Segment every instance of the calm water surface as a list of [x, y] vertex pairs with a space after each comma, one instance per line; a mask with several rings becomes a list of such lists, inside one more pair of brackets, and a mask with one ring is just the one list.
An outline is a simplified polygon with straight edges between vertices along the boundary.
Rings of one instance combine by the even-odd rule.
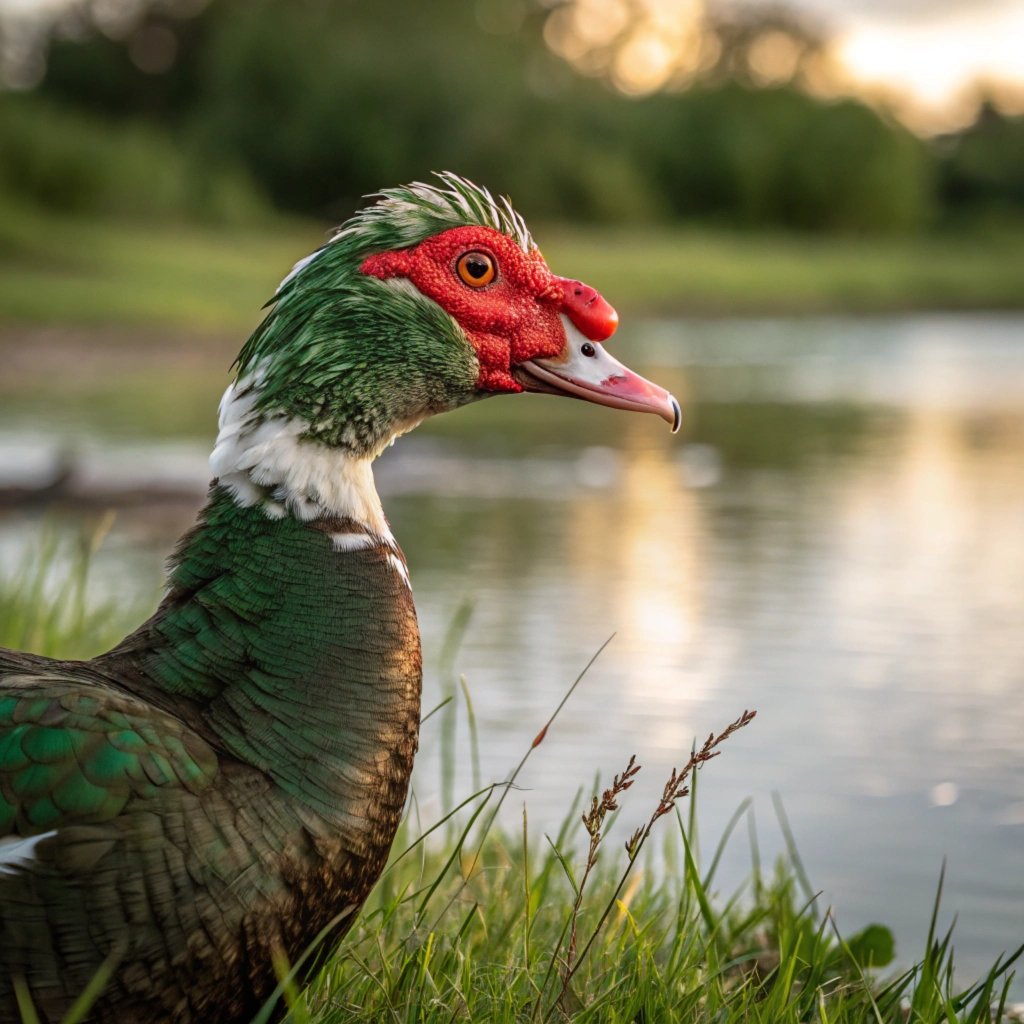
[[[380, 490], [410, 563], [429, 670], [425, 707], [435, 705], [451, 680], [439, 667], [443, 637], [460, 603], [472, 601], [472, 618], [454, 664], [469, 686], [478, 722], [482, 780], [504, 779], [582, 666], [612, 633], [616, 634], [533, 757], [508, 802], [509, 823], [518, 823], [525, 802], [534, 834], [556, 830], [580, 786], [589, 792], [596, 771], [610, 777], [635, 752], [645, 771], [623, 813], [623, 832], [645, 816], [671, 765], [684, 759], [691, 742], [753, 707], [760, 715], [701, 776], [701, 827], [709, 847], [743, 799], [751, 796], [765, 861], [783, 847], [770, 795], [781, 793], [809, 875], [848, 931], [874, 920], [893, 925], [905, 960], [920, 953], [942, 860], [947, 858], [946, 919], [958, 913], [957, 947], [964, 976], [1024, 941], [1024, 317], [936, 315], [894, 319], [658, 322], [625, 332], [617, 351], [677, 391], [689, 419], [681, 441], [656, 420], [550, 399], [500, 399], [445, 417], [404, 439], [380, 461]], [[0, 463], [8, 476], [43, 474], [55, 450], [74, 440], [87, 471], [102, 479], [172, 478], [202, 485], [209, 438], [141, 444], [123, 428], [101, 427], [74, 404], [56, 426], [0, 413]], [[186, 511], [159, 517], [122, 515], [97, 565], [97, 597], [123, 590], [128, 566], [134, 593], [153, 594], [161, 560]], [[426, 724], [414, 784], [425, 821], [440, 803], [439, 715]], [[0, 564], [8, 565], [40, 529], [38, 520], [10, 515], [0, 519]], [[745, 835], [736, 835], [719, 878], [726, 895], [744, 878], [750, 859]], [[464, 713], [459, 710], [457, 796], [471, 791], [472, 775]]]

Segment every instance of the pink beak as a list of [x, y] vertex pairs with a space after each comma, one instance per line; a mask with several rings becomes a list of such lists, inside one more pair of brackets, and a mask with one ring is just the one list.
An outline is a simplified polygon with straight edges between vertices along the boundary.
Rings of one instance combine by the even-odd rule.
[[523, 362], [517, 367], [527, 375], [520, 379], [526, 389], [566, 395], [621, 409], [654, 413], [671, 424], [673, 434], [679, 430], [682, 414], [678, 401], [664, 389], [635, 373], [611, 356], [600, 343], [611, 336], [618, 326], [618, 315], [612, 306], [594, 289], [578, 281], [558, 278], [562, 288], [561, 314], [567, 342], [560, 355], [550, 358], [537, 358]]

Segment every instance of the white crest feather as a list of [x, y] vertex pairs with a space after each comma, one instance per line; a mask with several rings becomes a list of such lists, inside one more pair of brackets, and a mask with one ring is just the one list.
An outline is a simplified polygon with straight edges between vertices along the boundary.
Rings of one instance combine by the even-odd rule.
[[[524, 219], [512, 206], [507, 197], [496, 199], [489, 190], [451, 172], [436, 173], [439, 184], [419, 182], [369, 195], [378, 201], [354, 215], [330, 240], [329, 244], [344, 238], [371, 237], [379, 225], [385, 222], [397, 232], [396, 247], [414, 244], [422, 239], [424, 217], [447, 223], [450, 228], [471, 223], [493, 228], [508, 235], [525, 251], [529, 252], [535, 245]], [[299, 272], [307, 264], [300, 262], [286, 281]]]
[[307, 266], [317, 258], [324, 250], [327, 246], [322, 246], [300, 259], [295, 263], [290, 271], [282, 280], [275, 291], [275, 294], [280, 293], [283, 288]]
[[475, 224], [493, 228], [509, 236], [527, 253], [536, 247], [523, 217], [516, 211], [507, 197], [495, 198], [489, 190], [449, 171], [435, 173], [438, 184], [416, 182], [365, 196], [377, 202], [358, 211], [330, 237], [327, 243], [296, 263], [277, 288], [277, 295], [307, 267], [336, 242], [347, 240], [357, 243], [376, 241], [381, 230], [389, 234], [389, 248], [401, 248], [416, 244], [430, 233], [467, 224]]

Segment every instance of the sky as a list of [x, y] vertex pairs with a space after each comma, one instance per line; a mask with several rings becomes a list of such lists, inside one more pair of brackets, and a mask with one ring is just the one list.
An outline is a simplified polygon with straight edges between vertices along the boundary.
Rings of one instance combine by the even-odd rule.
[[854, 86], [866, 91], [898, 93], [909, 119], [921, 122], [922, 127], [942, 127], [946, 121], [958, 123], [973, 110], [974, 86], [980, 81], [1000, 86], [1005, 104], [1016, 111], [1024, 110], [1024, 0], [793, 0], [792, 5], [824, 20], [835, 29], [834, 57]]

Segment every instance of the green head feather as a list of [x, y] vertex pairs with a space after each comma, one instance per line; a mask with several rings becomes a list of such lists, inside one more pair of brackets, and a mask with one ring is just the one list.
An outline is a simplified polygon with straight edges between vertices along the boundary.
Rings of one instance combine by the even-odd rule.
[[363, 259], [375, 253], [408, 248], [443, 230], [470, 225], [496, 228], [528, 252], [534, 245], [524, 221], [506, 199], [496, 200], [488, 191], [450, 173], [442, 173], [437, 186], [417, 183], [380, 192], [378, 200], [343, 224], [328, 243], [294, 267], [272, 300], [270, 312], [246, 343], [237, 361], [240, 386], [252, 388], [251, 415], [292, 417], [307, 424], [303, 437], [358, 455], [376, 454], [391, 438], [429, 414], [461, 405], [479, 396], [475, 389], [479, 368], [475, 352], [452, 317], [405, 281], [383, 281], [359, 272]]

